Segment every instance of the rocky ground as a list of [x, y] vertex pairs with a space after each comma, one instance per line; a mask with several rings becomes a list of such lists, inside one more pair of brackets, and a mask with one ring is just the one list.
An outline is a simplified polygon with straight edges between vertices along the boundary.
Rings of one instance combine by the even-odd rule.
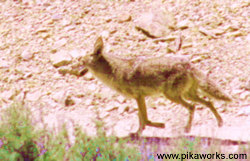
[[[149, 119], [156, 121], [166, 122], [166, 129], [147, 127], [142, 136], [165, 137], [174, 137], [188, 135], [224, 139], [250, 141], [250, 64], [250, 23], [249, 19], [250, 13], [250, 2], [246, 0], [202, 1], [180, 1], [170, 0], [142, 1], [138, 0], [132, 1], [89, 1], [85, 0], [73, 1], [68, 0], [62, 1], [57, 0], [51, 1], [29, 1], [25, 0], [21, 1], [1, 0], [0, 8], [0, 109], [7, 108], [13, 101], [24, 100], [26, 105], [32, 108], [34, 115], [34, 122], [43, 127], [42, 122], [46, 124], [53, 129], [59, 130], [65, 122], [72, 135], [74, 135], [74, 125], [80, 125], [88, 135], [96, 135], [95, 121], [100, 120], [104, 122], [104, 128], [108, 135], [125, 136], [138, 129], [137, 106], [135, 100], [130, 100], [111, 90], [96, 79], [89, 73], [81, 77], [77, 76], [72, 73], [66, 74], [70, 65], [76, 63], [80, 57], [92, 51], [95, 39], [100, 35], [104, 36], [105, 50], [122, 57], [149, 56], [156, 56], [170, 54], [187, 55], [197, 68], [210, 73], [209, 76], [217, 81], [219, 86], [234, 99], [232, 103], [214, 102], [224, 120], [224, 126], [219, 129], [213, 115], [209, 109], [198, 104], [191, 133], [185, 135], [184, 127], [188, 118], [188, 112], [180, 105], [171, 102], [163, 97], [148, 98], [147, 102]], [[181, 50], [177, 49], [181, 43]]]

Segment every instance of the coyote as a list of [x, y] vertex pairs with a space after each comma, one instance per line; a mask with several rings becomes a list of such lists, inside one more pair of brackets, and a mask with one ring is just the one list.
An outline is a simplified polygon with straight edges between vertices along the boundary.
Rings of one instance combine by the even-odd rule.
[[163, 94], [165, 97], [174, 102], [183, 105], [189, 112], [189, 119], [185, 128], [185, 132], [190, 132], [195, 109], [195, 106], [187, 102], [187, 100], [197, 102], [209, 107], [215, 116], [219, 127], [223, 125], [223, 120], [211, 102], [199, 96], [201, 94], [205, 94], [208, 98], [212, 97], [216, 99], [227, 101], [231, 101], [230, 97], [226, 94], [217, 86], [215, 82], [208, 78], [208, 76], [194, 67], [187, 58], [180, 56], [170, 55], [145, 59], [139, 58], [123, 58], [104, 52], [104, 47], [102, 37], [99, 37], [95, 43], [93, 53], [85, 56], [82, 61], [82, 64], [88, 68], [90, 72], [108, 86], [127, 97], [135, 99], [138, 105], [139, 127], [137, 133], [141, 133], [145, 128], [146, 125], [161, 128], [165, 127], [164, 123], [153, 122], [148, 119], [145, 101], [145, 97], [157, 94]]

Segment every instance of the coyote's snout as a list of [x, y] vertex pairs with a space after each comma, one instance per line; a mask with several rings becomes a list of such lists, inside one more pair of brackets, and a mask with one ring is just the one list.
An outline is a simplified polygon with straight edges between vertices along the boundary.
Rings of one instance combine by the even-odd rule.
[[142, 132], [146, 125], [163, 128], [166, 126], [162, 123], [152, 122], [148, 119], [145, 101], [145, 97], [157, 94], [163, 94], [165, 97], [174, 102], [183, 105], [189, 112], [189, 119], [185, 129], [186, 132], [190, 132], [195, 109], [195, 106], [186, 101], [187, 100], [200, 103], [210, 108], [217, 120], [219, 126], [223, 126], [223, 120], [211, 102], [200, 97], [200, 94], [217, 99], [227, 101], [231, 100], [229, 96], [222, 92], [222, 90], [210, 79], [202, 72], [197, 69], [184, 57], [171, 55], [146, 59], [130, 59], [120, 58], [114, 55], [112, 55], [103, 51], [103, 42], [102, 37], [98, 37], [94, 46], [94, 51], [83, 59], [83, 64], [98, 78], [104, 83], [113, 89], [126, 96], [136, 100], [138, 107], [138, 113], [140, 126], [138, 132]]

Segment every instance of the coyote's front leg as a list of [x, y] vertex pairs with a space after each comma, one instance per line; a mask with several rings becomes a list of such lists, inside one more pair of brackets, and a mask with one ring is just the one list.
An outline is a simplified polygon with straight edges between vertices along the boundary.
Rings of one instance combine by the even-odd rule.
[[141, 96], [138, 96], [136, 99], [138, 107], [138, 108], [139, 124], [140, 122], [139, 128], [137, 132], [139, 134], [141, 134], [143, 130], [144, 130], [146, 125], [155, 127], [164, 128], [165, 128], [165, 124], [163, 123], [156, 122], [152, 122], [148, 120], [147, 111], [145, 101], [145, 97]]

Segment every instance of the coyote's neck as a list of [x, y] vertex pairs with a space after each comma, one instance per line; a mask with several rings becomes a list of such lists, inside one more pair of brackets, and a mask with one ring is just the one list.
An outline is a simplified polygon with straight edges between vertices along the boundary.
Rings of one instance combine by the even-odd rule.
[[[132, 72], [133, 74], [134, 69], [133, 68], [134, 64], [132, 59], [121, 59], [111, 55], [103, 55], [89, 65], [89, 68], [94, 75], [101, 80], [107, 85], [111, 87], [112, 88], [117, 88], [124, 83], [124, 80], [127, 84], [128, 82], [125, 81], [129, 78], [129, 76]], [[120, 85], [116, 85], [119, 84], [121, 84]]]
[[90, 69], [95, 75], [99, 77], [100, 73], [102, 75], [110, 75], [112, 72], [112, 67], [108, 61], [102, 56], [100, 56], [100, 57], [89, 65]]

